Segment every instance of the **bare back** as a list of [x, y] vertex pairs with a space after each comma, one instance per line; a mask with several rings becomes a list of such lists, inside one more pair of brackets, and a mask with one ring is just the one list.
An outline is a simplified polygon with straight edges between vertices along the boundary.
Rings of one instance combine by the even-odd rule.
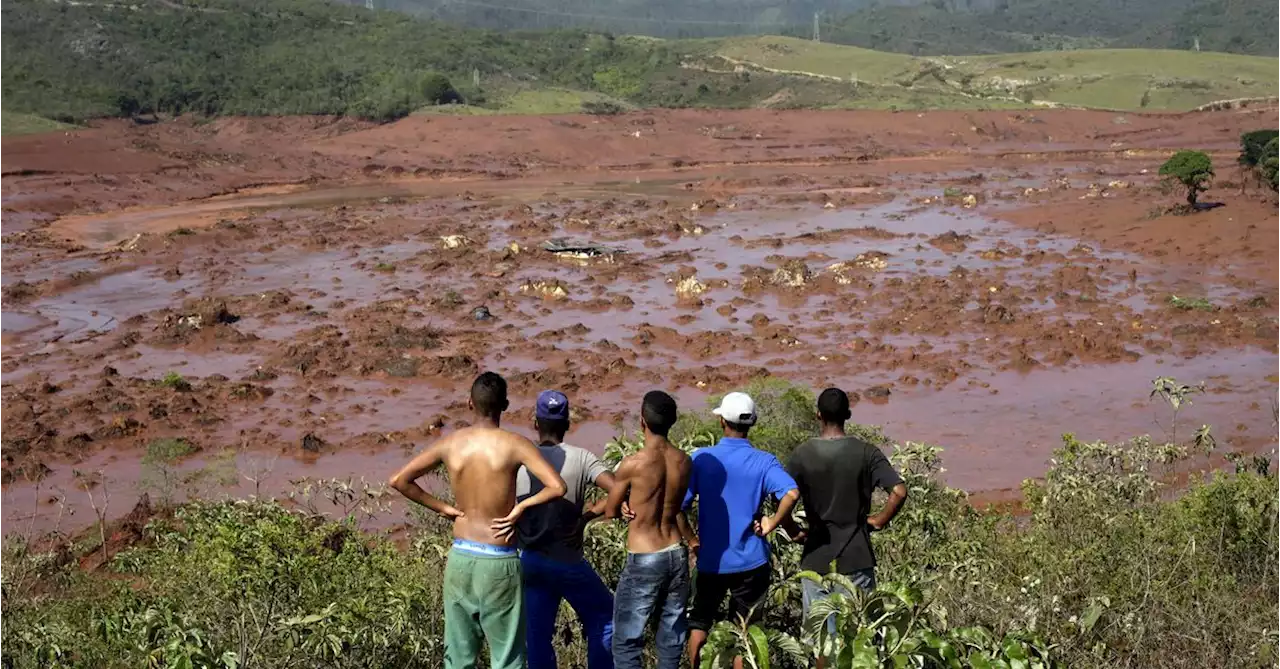
[[625, 476], [629, 486], [629, 505], [634, 517], [629, 523], [628, 548], [630, 552], [647, 553], [662, 550], [679, 542], [681, 538], [678, 522], [692, 469], [691, 458], [676, 447], [667, 444], [660, 447], [646, 447], [625, 459], [620, 468], [619, 479]]
[[464, 515], [455, 519], [453, 531], [456, 538], [502, 546], [512, 545], [513, 538], [497, 539], [490, 526], [494, 519], [506, 516], [516, 504], [516, 475], [522, 463], [521, 450], [535, 447], [528, 439], [500, 428], [478, 427], [466, 427], [446, 437], [447, 443], [443, 444], [443, 461], [448, 472], [456, 506]]

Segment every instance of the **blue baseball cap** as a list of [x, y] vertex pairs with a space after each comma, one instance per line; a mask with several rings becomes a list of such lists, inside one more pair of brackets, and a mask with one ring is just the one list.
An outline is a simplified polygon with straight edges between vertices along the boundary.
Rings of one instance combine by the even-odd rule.
[[545, 390], [538, 395], [536, 403], [535, 416], [540, 419], [555, 420], [568, 420], [570, 416], [568, 399], [563, 393], [553, 390]]

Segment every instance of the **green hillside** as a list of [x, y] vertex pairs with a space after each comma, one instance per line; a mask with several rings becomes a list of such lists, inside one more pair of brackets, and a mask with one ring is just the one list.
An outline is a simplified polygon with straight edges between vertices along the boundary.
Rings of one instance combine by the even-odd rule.
[[1214, 100], [1277, 95], [1277, 59], [1219, 53], [1141, 49], [1057, 51], [958, 57], [917, 57], [784, 37], [726, 38], [708, 53], [739, 65], [747, 63], [765, 69], [847, 81], [851, 86], [855, 79], [863, 89], [877, 88], [880, 95], [890, 97], [903, 93], [933, 93], [941, 106], [967, 106], [959, 100], [981, 100], [991, 103], [1029, 102], [1120, 109], [1186, 110]]
[[73, 126], [33, 115], [4, 111], [0, 111], [0, 135], [7, 136], [42, 133], [69, 129]]
[[[397, 119], [417, 110], [453, 113], [509, 113], [610, 112], [632, 107], [791, 108], [1002, 108], [1047, 103], [1126, 109], [1187, 109], [1216, 99], [1276, 95], [1276, 59], [1182, 51], [1065, 51], [993, 56], [925, 58], [785, 37], [667, 40], [572, 31], [505, 33], [463, 28], [385, 11], [373, 11], [313, 0], [145, 0], [140, 4], [63, 4], [47, 0], [13, 0], [3, 5], [2, 80], [5, 110], [70, 123], [96, 117], [163, 114], [240, 115], [336, 114], [383, 120]], [[27, 121], [22, 129], [41, 129]]]

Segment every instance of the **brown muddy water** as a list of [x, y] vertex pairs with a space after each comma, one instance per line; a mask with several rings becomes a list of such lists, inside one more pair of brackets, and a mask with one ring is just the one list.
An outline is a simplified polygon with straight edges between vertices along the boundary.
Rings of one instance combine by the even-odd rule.
[[[679, 180], [627, 179], [584, 185], [550, 183], [466, 190], [400, 184], [250, 194], [175, 207], [62, 219], [46, 228], [54, 243], [14, 243], [6, 221], [4, 335], [5, 531], [81, 527], [93, 520], [81, 475], [93, 473], [93, 495], [109, 489], [116, 514], [127, 513], [142, 486], [144, 445], [160, 437], [183, 437], [200, 449], [179, 470], [221, 472], [180, 488], [179, 495], [281, 495], [301, 477], [382, 480], [423, 443], [466, 420], [464, 394], [476, 372], [493, 369], [508, 377], [515, 398], [509, 424], [528, 435], [533, 395], [546, 387], [567, 391], [578, 415], [570, 441], [597, 451], [618, 431], [634, 429], [638, 398], [653, 387], [671, 390], [688, 409], [702, 409], [708, 397], [769, 375], [818, 389], [833, 384], [860, 395], [853, 419], [882, 426], [892, 438], [943, 445], [948, 483], [972, 491], [1001, 491], [1042, 473], [1061, 433], [1111, 440], [1175, 430], [1168, 408], [1148, 399], [1153, 378], [1168, 376], [1207, 387], [1179, 416], [1179, 437], [1211, 424], [1224, 451], [1275, 449], [1276, 288], [1231, 266], [1194, 267], [1002, 221], [999, 212], [1063, 192], [1059, 199], [1133, 197], [1142, 183], [1091, 184], [1087, 172], [1059, 169], [885, 178], [868, 184], [797, 188], [771, 174], [711, 197]], [[556, 254], [542, 245], [559, 238], [604, 248], [597, 254]], [[1173, 309], [1173, 296], [1208, 299], [1214, 310]], [[157, 383], [170, 373], [182, 376], [190, 388]]]

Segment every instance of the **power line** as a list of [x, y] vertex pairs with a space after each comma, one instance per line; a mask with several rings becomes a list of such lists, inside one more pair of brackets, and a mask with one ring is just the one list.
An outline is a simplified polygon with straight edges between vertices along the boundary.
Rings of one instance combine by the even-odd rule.
[[460, 5], [540, 15], [608, 21], [633, 22], [642, 22], [658, 24], [706, 25], [721, 26], [784, 27], [792, 27], [795, 23], [724, 21], [688, 19], [659, 19], [642, 17], [592, 14], [498, 5], [472, 0], [448, 0], [447, 6]]

